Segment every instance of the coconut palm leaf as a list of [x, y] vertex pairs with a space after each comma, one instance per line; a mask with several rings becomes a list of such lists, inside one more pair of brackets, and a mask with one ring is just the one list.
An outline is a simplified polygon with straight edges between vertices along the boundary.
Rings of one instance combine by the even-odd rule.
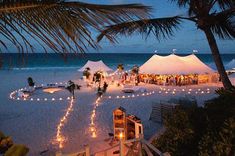
[[134, 33], [138, 33], [145, 34], [147, 38], [149, 34], [152, 33], [156, 36], [157, 39], [166, 38], [167, 38], [173, 35], [174, 30], [176, 30], [178, 29], [181, 22], [181, 19], [177, 16], [173, 17], [165, 18], [158, 18], [142, 20], [139, 20], [131, 22], [125, 22], [120, 24], [109, 26], [97, 37], [98, 42], [105, 36], [109, 36], [109, 38], [107, 38], [112, 40], [110, 41], [116, 41], [115, 38], [118, 34], [125, 35], [130, 35]]
[[55, 52], [63, 53], [72, 52], [84, 52], [87, 47], [99, 48], [99, 47], [96, 41], [92, 37], [92, 33], [90, 28], [100, 31], [105, 26], [136, 19], [147, 17], [151, 8], [138, 4], [116, 5], [99, 5], [59, 0], [4, 0], [0, 2], [0, 44], [6, 51], [9, 44], [9, 42], [15, 46], [18, 51], [22, 53], [26, 52], [33, 51], [33, 43], [35, 42], [41, 46], [47, 51], [45, 45]]
[[184, 7], [191, 1], [189, 0], [170, 0], [170, 1], [175, 3], [180, 7]]
[[214, 4], [215, 3], [217, 2], [219, 6], [222, 10], [224, 10], [228, 8], [234, 7], [235, 3], [235, 1], [233, 0], [214, 0]]
[[210, 18], [211, 23], [212, 23], [210, 27], [213, 33], [217, 35], [219, 38], [224, 39], [235, 39], [235, 25], [234, 20], [235, 10], [234, 13], [224, 13], [224, 12], [217, 14]]

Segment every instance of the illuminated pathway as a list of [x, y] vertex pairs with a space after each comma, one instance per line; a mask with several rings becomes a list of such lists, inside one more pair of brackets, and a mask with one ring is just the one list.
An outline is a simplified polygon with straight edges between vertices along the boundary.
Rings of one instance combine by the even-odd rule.
[[90, 119], [90, 124], [89, 129], [91, 133], [91, 137], [94, 138], [98, 137], [97, 136], [97, 132], [95, 123], [96, 113], [96, 109], [99, 105], [100, 99], [101, 101], [102, 96], [100, 97], [98, 97], [95, 102], [94, 105], [94, 109], [93, 107], [92, 113]]
[[67, 121], [67, 119], [70, 113], [73, 111], [74, 100], [71, 96], [71, 101], [69, 103], [69, 107], [67, 109], [65, 114], [61, 119], [57, 127], [56, 140], [58, 144], [60, 149], [63, 148], [63, 145], [66, 140], [65, 136], [63, 136], [62, 131], [62, 129]]

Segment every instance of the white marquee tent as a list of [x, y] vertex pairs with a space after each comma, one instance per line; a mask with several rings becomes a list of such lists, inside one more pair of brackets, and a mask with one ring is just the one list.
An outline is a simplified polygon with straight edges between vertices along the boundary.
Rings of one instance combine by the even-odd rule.
[[77, 71], [79, 71], [83, 72], [85, 69], [89, 67], [90, 68], [90, 72], [93, 73], [98, 72], [96, 71], [108, 72], [112, 71], [112, 69], [108, 67], [108, 66], [104, 64], [102, 60], [98, 61], [92, 61], [88, 60], [86, 64], [81, 68]]
[[201, 61], [193, 54], [186, 56], [178, 56], [174, 54], [173, 54], [166, 56], [160, 56], [155, 54], [146, 62], [140, 67], [140, 73], [145, 74], [165, 75], [177, 75], [186, 74], [184, 75], [191, 74], [205, 74], [214, 73], [215, 71], [213, 70]]
[[235, 59], [232, 59], [226, 66], [226, 68], [231, 69], [235, 69]]

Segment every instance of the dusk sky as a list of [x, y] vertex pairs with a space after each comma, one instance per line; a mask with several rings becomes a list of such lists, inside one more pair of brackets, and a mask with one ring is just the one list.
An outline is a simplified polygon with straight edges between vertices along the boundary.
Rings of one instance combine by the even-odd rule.
[[[175, 31], [174, 35], [169, 39], [164, 39], [159, 42], [155, 37], [150, 35], [147, 40], [144, 36], [139, 34], [135, 34], [127, 37], [118, 35], [118, 39], [119, 43], [113, 44], [108, 41], [109, 40], [103, 39], [100, 43], [101, 49], [97, 50], [90, 48], [85, 52], [90, 53], [98, 53], [96, 52], [105, 53], [153, 53], [156, 49], [160, 53], [171, 53], [173, 49], [177, 49], [177, 53], [191, 53], [193, 49], [197, 49], [199, 53], [211, 53], [204, 33], [196, 28], [195, 24], [187, 21], [185, 21], [181, 26], [179, 30]], [[186, 10], [180, 9], [173, 3], [170, 2], [170, 0], [80, 0], [83, 2], [99, 4], [119, 4], [136, 3], [140, 3], [149, 6], [153, 7], [152, 13], [152, 17], [166, 17], [178, 15], [182, 15], [186, 14]], [[234, 40], [219, 40], [217, 37], [217, 42], [221, 53], [235, 53], [235, 47]], [[38, 46], [34, 41], [33, 44], [37, 52], [43, 52], [42, 48]], [[9, 52], [17, 52], [12, 47], [14, 46], [12, 44]], [[92, 31], [95, 38], [97, 37], [98, 33], [94, 31]]]
[[[180, 30], [176, 31], [174, 36], [170, 39], [166, 40], [161, 40], [160, 42], [153, 37], [155, 36], [150, 36], [147, 40], [139, 34], [133, 35], [129, 37], [123, 37], [119, 36], [119, 43], [114, 45], [107, 41], [108, 40], [103, 40], [100, 44], [102, 48], [99, 52], [111, 53], [116, 52], [124, 53], [128, 52], [133, 53], [152, 53], [157, 49], [159, 53], [169, 53], [175, 48], [178, 53], [190, 53], [193, 49], [197, 49], [201, 53], [210, 53], [210, 50], [207, 41], [203, 32], [197, 29], [193, 23], [185, 21], [181, 26]], [[135, 3], [141, 3], [145, 5], [151, 6], [153, 7], [152, 14], [153, 17], [164, 17], [178, 15], [182, 15], [186, 14], [186, 11], [178, 8], [175, 4], [169, 1], [165, 0], [83, 0], [83, 2], [95, 3], [106, 4], [112, 4]], [[235, 53], [235, 47], [234, 40], [221, 40], [217, 39], [218, 45], [221, 53]], [[97, 52], [94, 50], [90, 50], [90, 52]]]

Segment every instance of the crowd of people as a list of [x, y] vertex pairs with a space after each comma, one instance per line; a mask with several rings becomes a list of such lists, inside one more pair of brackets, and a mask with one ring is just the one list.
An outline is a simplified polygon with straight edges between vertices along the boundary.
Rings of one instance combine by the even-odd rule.
[[125, 73], [121, 75], [120, 80], [120, 81], [122, 84], [131, 83], [135, 83], [136, 86], [140, 81], [139, 76], [138, 74], [130, 73], [128, 74], [126, 71]]
[[145, 83], [149, 83], [154, 84], [167, 86], [165, 85], [172, 85], [176, 86], [189, 85], [198, 84], [198, 75], [195, 74], [191, 75], [151, 75], [141, 74], [140, 77], [140, 81]]

